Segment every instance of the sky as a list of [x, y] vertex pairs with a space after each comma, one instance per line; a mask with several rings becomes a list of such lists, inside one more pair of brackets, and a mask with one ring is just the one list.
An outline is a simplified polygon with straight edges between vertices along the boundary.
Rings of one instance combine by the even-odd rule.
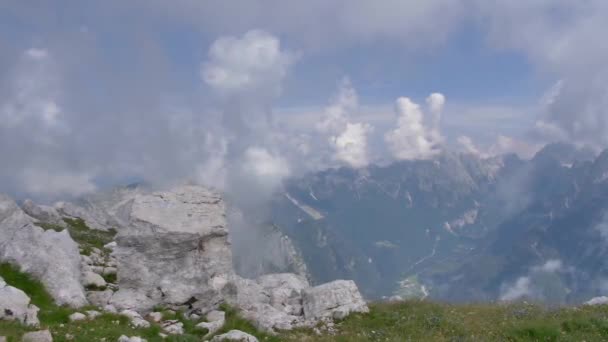
[[608, 31], [608, 2], [601, 0], [495, 0], [312, 0], [301, 2], [279, 0], [219, 1], [192, 0], [72, 1], [5, 0], [0, 6], [0, 192], [43, 199], [77, 196], [136, 180], [162, 184], [191, 180], [228, 192], [271, 193], [287, 178], [332, 167], [364, 168], [371, 164], [414, 159], [429, 159], [446, 150], [478, 154], [482, 158], [511, 152], [527, 158], [548, 142], [566, 141], [600, 150], [608, 146], [608, 48], [602, 35]]

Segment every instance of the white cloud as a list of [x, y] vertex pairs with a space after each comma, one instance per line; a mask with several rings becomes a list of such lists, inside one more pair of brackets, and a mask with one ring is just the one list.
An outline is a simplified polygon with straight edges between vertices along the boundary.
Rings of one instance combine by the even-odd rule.
[[95, 191], [96, 187], [92, 179], [92, 175], [85, 173], [80, 173], [58, 170], [60, 171], [38, 168], [28, 168], [22, 171], [20, 176], [23, 186], [23, 190], [31, 194], [45, 196], [56, 196], [61, 195], [78, 196]]
[[369, 161], [367, 147], [367, 135], [373, 129], [370, 125], [362, 123], [347, 123], [344, 131], [340, 135], [331, 137], [330, 141], [335, 150], [335, 158], [340, 161], [346, 163], [354, 168], [360, 168], [368, 165]]
[[266, 96], [276, 97], [281, 91], [281, 83], [294, 59], [293, 55], [282, 50], [279, 39], [269, 33], [258, 30], [252, 30], [244, 34], [241, 38], [231, 36], [218, 38], [209, 49], [209, 60], [203, 64], [201, 71], [202, 78], [210, 86], [221, 93], [229, 95], [252, 92], [257, 93], [264, 91]]
[[0, 124], [9, 127], [14, 127], [18, 125], [26, 125], [33, 128], [39, 127], [43, 129], [59, 129], [62, 110], [57, 101], [59, 96], [57, 88], [59, 87], [57, 78], [54, 74], [52, 60], [51, 62], [48, 50], [31, 48], [23, 52], [22, 57], [14, 70], [14, 74], [10, 86], [12, 98], [0, 105]]
[[49, 53], [48, 50], [44, 49], [35, 48], [31, 48], [25, 51], [25, 55], [30, 58], [37, 60], [45, 59], [45, 58], [49, 57]]
[[468, 136], [460, 136], [457, 138], [457, 142], [464, 151], [466, 153], [472, 154], [477, 156], [484, 157], [484, 154], [480, 152], [479, 148], [476, 146], [472, 139]]
[[358, 96], [349, 79], [345, 77], [340, 83], [339, 86], [338, 93], [333, 101], [325, 110], [323, 119], [317, 123], [316, 128], [319, 131], [323, 133], [333, 133], [340, 132], [344, 130], [351, 114], [353, 112], [358, 109]]
[[534, 267], [531, 269], [536, 272], [541, 272], [552, 273], [559, 272], [563, 270], [563, 265], [561, 260], [557, 259], [550, 259], [540, 266]]
[[519, 277], [513, 285], [504, 290], [500, 297], [500, 301], [513, 301], [522, 298], [528, 297], [532, 295], [531, 281], [529, 277]]
[[420, 159], [427, 159], [432, 157], [440, 152], [440, 145], [443, 139], [440, 132], [439, 123], [445, 99], [443, 95], [435, 93], [426, 98], [431, 113], [429, 126], [425, 124], [425, 115], [420, 106], [407, 97], [398, 98], [396, 102], [396, 111], [398, 116], [397, 127], [393, 130], [385, 134], [385, 139], [394, 158], [399, 160]]
[[268, 150], [260, 147], [250, 147], [245, 151], [244, 160], [244, 169], [261, 179], [266, 179], [280, 181], [290, 174], [290, 169], [288, 163], [281, 157], [275, 154], [271, 154]]

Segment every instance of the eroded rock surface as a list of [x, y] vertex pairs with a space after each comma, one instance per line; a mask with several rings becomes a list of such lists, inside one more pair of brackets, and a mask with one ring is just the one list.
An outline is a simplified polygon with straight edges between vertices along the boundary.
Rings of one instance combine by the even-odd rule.
[[304, 314], [307, 319], [317, 319], [327, 317], [342, 319], [351, 313], [357, 312], [364, 313], [368, 312], [369, 310], [355, 283], [349, 280], [337, 280], [332, 282], [306, 289], [302, 292]]
[[30, 304], [30, 298], [21, 290], [14, 287], [10, 286], [0, 277], [0, 320], [14, 320], [29, 326], [39, 326], [39, 321], [37, 315], [39, 309], [34, 305]]
[[24, 272], [31, 274], [42, 281], [49, 292], [59, 305], [67, 305], [78, 307], [87, 304], [83, 287], [80, 282], [80, 255], [77, 245], [66, 230], [59, 232], [52, 230], [44, 230], [34, 224], [34, 220], [23, 212], [12, 199], [4, 195], [0, 195], [0, 261], [9, 262], [18, 266]]
[[224, 203], [219, 195], [205, 188], [196, 186], [182, 186], [166, 192], [157, 192], [149, 194], [138, 194], [128, 205], [129, 211], [122, 211], [123, 220], [128, 220], [128, 225], [122, 228], [116, 239], [117, 244], [113, 253], [117, 260], [118, 268], [119, 289], [110, 302], [120, 309], [150, 310], [154, 305], [190, 308], [200, 301], [208, 302], [213, 297], [221, 298], [220, 294], [232, 275], [232, 260], [226, 225]]

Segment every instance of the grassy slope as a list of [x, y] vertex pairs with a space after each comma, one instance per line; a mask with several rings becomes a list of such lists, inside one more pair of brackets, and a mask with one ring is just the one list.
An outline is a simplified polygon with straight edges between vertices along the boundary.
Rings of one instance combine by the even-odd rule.
[[312, 336], [307, 332], [303, 332], [298, 335], [290, 336], [289, 340], [297, 341], [417, 341], [608, 341], [608, 306], [552, 309], [544, 309], [538, 306], [523, 303], [506, 305], [499, 304], [455, 305], [413, 301], [396, 304], [371, 304], [371, 313], [367, 315], [353, 315], [337, 325], [339, 333], [334, 336]]
[[[523, 303], [507, 305], [496, 304], [456, 305], [412, 301], [403, 303], [390, 304], [382, 303], [372, 304], [370, 314], [353, 315], [336, 325], [337, 331], [335, 335], [316, 336], [311, 330], [302, 330], [271, 336], [259, 332], [248, 322], [239, 317], [235, 310], [228, 307], [223, 308], [227, 313], [227, 323], [220, 333], [233, 329], [238, 329], [254, 334], [262, 341], [274, 342], [279, 341], [427, 341], [597, 341], [608, 340], [608, 306], [552, 309], [544, 309], [539, 306]], [[0, 274], [6, 282], [25, 291], [31, 298], [33, 303], [41, 309], [39, 315], [42, 327], [51, 329], [56, 341], [66, 341], [66, 334], [74, 335], [74, 341], [98, 341], [105, 337], [107, 341], [115, 341], [120, 335], [141, 336], [151, 341], [162, 341], [158, 336], [160, 329], [157, 325], [147, 329], [134, 329], [129, 326], [128, 319], [117, 315], [105, 314], [92, 321], [70, 323], [68, 317], [75, 310], [56, 306], [42, 284], [8, 264], [0, 264]], [[13, 322], [0, 321], [0, 336], [8, 336], [10, 341], [18, 341], [20, 336], [29, 329]], [[184, 320], [179, 313], [176, 318], [185, 322], [186, 334], [178, 337], [170, 337], [168, 341], [200, 341], [203, 332], [194, 331], [195, 322]]]
[[[220, 333], [235, 329], [252, 333], [262, 341], [272, 342], [281, 341], [424, 341], [599, 341], [608, 340], [608, 306], [555, 309], [551, 310], [527, 304], [502, 305], [498, 304], [456, 305], [412, 301], [394, 304], [379, 303], [371, 305], [371, 314], [353, 315], [336, 325], [337, 333], [333, 335], [316, 336], [311, 330], [302, 330], [271, 336], [259, 332], [248, 322], [239, 317], [236, 311], [228, 307], [223, 308], [227, 313], [227, 323]], [[105, 314], [92, 321], [70, 323], [68, 317], [75, 310], [56, 306], [42, 284], [8, 264], [0, 264], [0, 274], [8, 284], [21, 289], [29, 295], [33, 303], [40, 308], [39, 317], [42, 327], [50, 329], [56, 341], [66, 341], [66, 334], [74, 336], [74, 341], [98, 341], [104, 338], [108, 341], [115, 341], [120, 335], [141, 336], [151, 342], [163, 340], [158, 336], [160, 329], [156, 324], [148, 329], [134, 329], [129, 326], [128, 319], [119, 315]], [[111, 241], [115, 232], [101, 232], [90, 230], [81, 220], [67, 220], [70, 233], [85, 252], [94, 247], [101, 249], [105, 243]], [[7, 336], [10, 341], [19, 341], [20, 336], [29, 329], [13, 322], [0, 321], [0, 336]], [[168, 341], [200, 341], [203, 332], [194, 330], [195, 322], [187, 321], [179, 313], [174, 317], [184, 322], [186, 334], [178, 337], [170, 337]], [[58, 227], [43, 227], [47, 229], [62, 229]]]

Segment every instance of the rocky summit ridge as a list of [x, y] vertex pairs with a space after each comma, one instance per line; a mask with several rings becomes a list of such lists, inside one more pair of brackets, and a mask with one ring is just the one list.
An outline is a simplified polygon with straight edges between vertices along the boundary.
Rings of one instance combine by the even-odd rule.
[[[42, 206], [26, 200], [20, 208], [9, 196], [0, 195], [0, 263], [9, 263], [42, 282], [57, 304], [78, 308], [92, 304], [102, 311], [120, 313], [129, 317], [133, 324], [144, 326], [151, 323], [143, 318], [160, 308], [182, 312], [187, 317], [221, 316], [217, 313], [223, 303], [235, 308], [258, 328], [267, 332], [313, 326], [320, 322], [343, 318], [352, 312], [368, 312], [367, 306], [353, 281], [340, 280], [312, 287], [304, 276], [288, 273], [268, 274], [252, 279], [243, 278], [235, 274], [224, 200], [220, 195], [204, 187], [193, 185], [183, 185], [164, 191], [149, 191], [135, 187], [118, 190], [106, 197], [74, 203], [60, 202], [52, 206]], [[0, 315], [0, 319], [14, 319], [29, 324], [37, 324], [36, 309], [22, 292], [0, 281], [0, 291], [3, 295], [0, 305], [0, 312], [16, 312], [9, 318]], [[179, 332], [179, 325], [164, 322], [165, 331]]]

